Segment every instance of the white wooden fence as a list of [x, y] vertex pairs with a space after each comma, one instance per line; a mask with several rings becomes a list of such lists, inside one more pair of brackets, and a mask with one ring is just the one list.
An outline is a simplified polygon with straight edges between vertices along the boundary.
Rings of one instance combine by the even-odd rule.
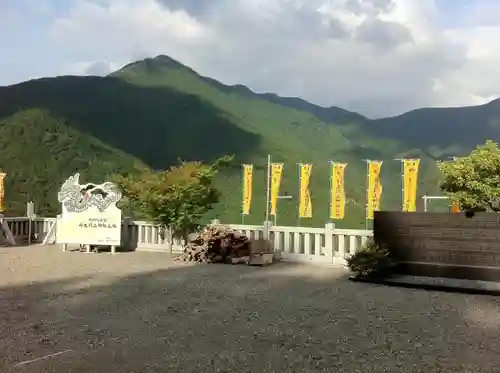
[[[335, 229], [333, 224], [327, 224], [321, 228], [296, 227], [284, 226], [269, 226], [269, 238], [274, 245], [275, 250], [282, 260], [301, 262], [309, 262], [329, 264], [344, 264], [346, 257], [355, 252], [372, 236], [372, 231], [366, 230]], [[156, 251], [170, 251], [170, 246], [174, 252], [181, 252], [183, 245], [180, 240], [176, 239], [170, 244], [161, 234], [159, 227], [152, 223], [141, 221], [134, 221], [125, 219], [122, 226], [122, 247], [128, 249]], [[31, 233], [32, 243], [54, 244], [56, 236], [56, 218], [49, 218], [37, 217], [32, 220]], [[29, 235], [29, 219], [25, 217], [5, 218], [17, 243], [26, 243]], [[266, 230], [264, 225], [228, 225], [232, 228], [245, 234], [252, 239], [265, 238]]]
[[[372, 236], [372, 231], [366, 230], [335, 229], [333, 224], [326, 224], [324, 228], [293, 227], [289, 226], [273, 226], [269, 228], [269, 238], [274, 245], [275, 250], [283, 260], [298, 262], [310, 262], [330, 264], [344, 264], [346, 257], [355, 252]], [[254, 225], [230, 225], [231, 228], [244, 233], [251, 238], [264, 238], [264, 226]]]

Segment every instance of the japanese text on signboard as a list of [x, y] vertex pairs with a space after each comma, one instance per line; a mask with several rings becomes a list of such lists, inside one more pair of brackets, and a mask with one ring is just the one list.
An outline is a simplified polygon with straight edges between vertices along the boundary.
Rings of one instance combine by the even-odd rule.
[[117, 229], [117, 224], [108, 222], [108, 219], [104, 218], [89, 218], [88, 220], [80, 222], [78, 225], [81, 228], [102, 228]]

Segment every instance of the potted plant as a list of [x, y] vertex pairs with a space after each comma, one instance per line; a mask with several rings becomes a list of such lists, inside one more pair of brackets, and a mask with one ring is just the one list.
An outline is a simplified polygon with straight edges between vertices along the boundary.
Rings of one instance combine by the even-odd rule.
[[347, 260], [347, 265], [354, 274], [354, 277], [358, 279], [367, 279], [380, 280], [391, 276], [396, 263], [391, 256], [390, 251], [386, 245], [378, 245], [373, 239], [369, 239], [362, 247], [362, 248], [352, 255]]

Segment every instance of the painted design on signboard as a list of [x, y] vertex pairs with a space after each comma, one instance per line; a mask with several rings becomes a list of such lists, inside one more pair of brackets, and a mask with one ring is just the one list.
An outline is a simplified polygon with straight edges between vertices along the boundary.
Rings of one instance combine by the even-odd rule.
[[101, 213], [108, 209], [111, 205], [115, 205], [121, 198], [122, 194], [117, 185], [111, 182], [105, 182], [101, 184], [96, 184], [90, 183], [82, 185], [79, 184], [80, 173], [76, 173], [76, 174], [68, 178], [61, 187], [58, 196], [58, 201], [63, 204], [67, 211], [77, 213], [85, 211], [92, 206], [96, 206]]

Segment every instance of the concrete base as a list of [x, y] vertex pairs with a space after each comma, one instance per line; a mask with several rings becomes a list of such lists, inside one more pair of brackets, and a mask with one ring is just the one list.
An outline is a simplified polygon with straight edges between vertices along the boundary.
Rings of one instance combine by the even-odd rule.
[[382, 280], [364, 278], [360, 278], [353, 276], [348, 279], [352, 281], [382, 285], [418, 289], [433, 291], [438, 291], [471, 294], [500, 295], [500, 283], [496, 282], [471, 280], [435, 277], [400, 275]]
[[266, 266], [272, 264], [274, 255], [273, 253], [255, 253], [257, 254], [253, 254], [250, 256], [249, 265]]
[[[92, 253], [91, 247], [93, 246], [91, 245], [85, 245], [85, 253]], [[63, 253], [64, 252], [68, 251], [68, 244], [61, 244], [62, 248]], [[111, 255], [115, 255], [116, 253], [116, 246], [110, 246], [111, 250]], [[97, 248], [94, 252], [94, 253], [98, 253], [98, 249]]]

